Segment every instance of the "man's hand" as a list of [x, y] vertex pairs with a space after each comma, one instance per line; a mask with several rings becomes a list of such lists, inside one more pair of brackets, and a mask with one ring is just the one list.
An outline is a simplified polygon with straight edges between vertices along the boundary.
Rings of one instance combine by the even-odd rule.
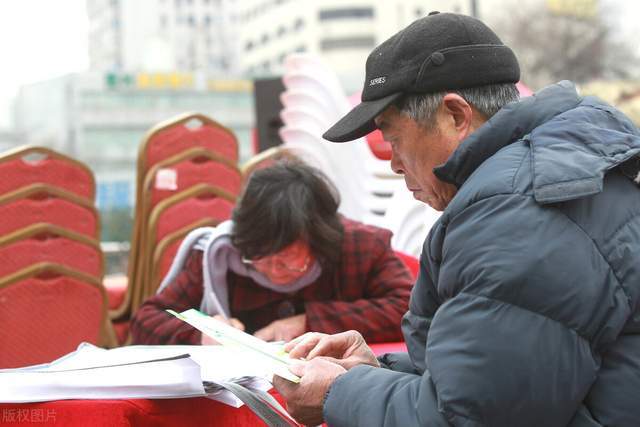
[[267, 326], [255, 332], [254, 336], [266, 341], [289, 341], [303, 334], [306, 329], [306, 318], [305, 314], [302, 314], [274, 321]]
[[367, 345], [361, 334], [354, 330], [332, 335], [317, 333], [308, 333], [286, 344], [284, 350], [289, 352], [289, 356], [294, 359], [301, 358], [308, 360], [321, 357], [334, 363], [338, 364], [347, 370], [355, 366], [363, 364], [379, 367], [379, 363], [374, 353]]
[[315, 359], [308, 362], [303, 362], [290, 366], [290, 371], [301, 377], [300, 384], [295, 384], [276, 375], [273, 378], [273, 385], [286, 400], [288, 412], [301, 424], [313, 426], [320, 425], [323, 421], [322, 410], [325, 396], [329, 388], [338, 376], [347, 371], [340, 366], [323, 359]]
[[[219, 314], [212, 317], [213, 318], [229, 325], [244, 332], [245, 327], [242, 322], [235, 318], [230, 318], [228, 319]], [[201, 341], [201, 345], [219, 345], [219, 342], [205, 334], [202, 334]]]

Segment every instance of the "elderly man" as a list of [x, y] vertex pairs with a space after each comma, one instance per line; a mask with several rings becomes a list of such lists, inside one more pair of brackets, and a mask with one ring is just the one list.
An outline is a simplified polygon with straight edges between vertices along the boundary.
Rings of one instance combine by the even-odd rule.
[[514, 83], [519, 80], [519, 66], [513, 52], [482, 22], [463, 15], [431, 13], [379, 45], [368, 57], [362, 103], [326, 132], [325, 138], [336, 143], [356, 139], [379, 127], [393, 148], [392, 169], [402, 175], [416, 198], [443, 212], [424, 243], [420, 271], [402, 327], [409, 353], [386, 355], [377, 360], [358, 333], [348, 332], [336, 335], [308, 334], [288, 345], [292, 356], [306, 359], [291, 370], [303, 377], [298, 385], [276, 377], [275, 386], [286, 399], [291, 413], [303, 423], [332, 425], [459, 426], [640, 426], [640, 160], [640, 132], [622, 113], [594, 98], [578, 96], [572, 84], [565, 81], [540, 91], [537, 95], [518, 102]]

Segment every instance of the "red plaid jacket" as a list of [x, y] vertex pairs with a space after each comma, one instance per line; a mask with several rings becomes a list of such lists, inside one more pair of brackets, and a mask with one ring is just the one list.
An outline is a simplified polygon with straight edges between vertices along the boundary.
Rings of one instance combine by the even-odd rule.
[[[228, 272], [229, 296], [231, 315], [243, 322], [248, 333], [252, 333], [278, 319], [306, 313], [306, 330], [331, 334], [353, 329], [359, 331], [368, 342], [386, 342], [402, 340], [400, 325], [401, 317], [407, 310], [413, 281], [409, 271], [390, 246], [391, 231], [343, 218], [344, 232], [341, 263], [331, 273], [323, 272], [317, 281], [295, 293], [287, 294], [278, 293], [262, 287], [246, 277], [239, 276], [232, 272]], [[131, 322], [131, 330], [134, 343], [143, 344], [200, 344], [201, 333], [182, 321], [165, 312], [169, 308], [179, 312], [192, 308], [199, 308], [203, 294], [202, 269], [202, 251], [193, 250], [186, 261], [185, 268], [165, 290], [147, 300], [135, 314]]]

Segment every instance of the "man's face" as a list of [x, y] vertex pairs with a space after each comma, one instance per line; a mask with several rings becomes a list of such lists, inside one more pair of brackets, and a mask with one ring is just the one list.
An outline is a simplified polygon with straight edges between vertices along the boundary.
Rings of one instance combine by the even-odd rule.
[[396, 107], [392, 105], [375, 119], [377, 125], [383, 133], [384, 139], [390, 143], [392, 148], [391, 167], [395, 173], [404, 175], [406, 186], [413, 194], [414, 198], [427, 204], [439, 211], [443, 211], [454, 196], [457, 190], [455, 186], [439, 180], [433, 173], [433, 168], [446, 162], [458, 145], [459, 139], [452, 121], [445, 115], [438, 113], [433, 127], [428, 129], [421, 126], [411, 118], [401, 113]]

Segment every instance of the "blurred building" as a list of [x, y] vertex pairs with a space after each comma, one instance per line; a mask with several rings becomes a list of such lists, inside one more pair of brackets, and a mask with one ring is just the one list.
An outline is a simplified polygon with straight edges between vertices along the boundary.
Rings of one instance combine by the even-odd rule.
[[[251, 130], [254, 126], [252, 84], [245, 80], [218, 80], [194, 73], [115, 73], [91, 72], [80, 74], [73, 74], [22, 87], [14, 105], [16, 132], [28, 143], [48, 146], [85, 162], [95, 173], [98, 185], [97, 202], [101, 212], [123, 210], [129, 213], [134, 197], [134, 187], [138, 147], [144, 135], [152, 126], [179, 114], [191, 111], [203, 113], [234, 131], [239, 140], [241, 160], [250, 157]], [[112, 236], [102, 234], [105, 240], [113, 240]]]
[[293, 52], [309, 52], [319, 55], [335, 69], [350, 90], [360, 87], [364, 71], [364, 62], [371, 49], [414, 20], [433, 10], [470, 13], [475, 2], [466, 0], [341, 0], [122, 0], [87, 0], [90, 33], [89, 48], [91, 69], [111, 71], [205, 71], [211, 75], [255, 77], [267, 77], [281, 74], [284, 57]]
[[206, 70], [211, 74], [235, 74], [235, 55], [237, 51], [232, 10], [235, 2], [231, 0], [87, 0], [87, 9], [89, 21], [89, 49], [91, 69], [103, 71], [189, 71]]
[[250, 76], [280, 75], [285, 57], [292, 52], [309, 52], [320, 56], [338, 73], [348, 90], [361, 89], [366, 58], [374, 47], [416, 19], [425, 16], [431, 11], [470, 13], [471, 3], [467, 0], [442, 0], [438, 1], [410, 0], [324, 0], [320, 1], [306, 0], [245, 0], [237, 2], [236, 23], [240, 47], [238, 57], [238, 69]]

